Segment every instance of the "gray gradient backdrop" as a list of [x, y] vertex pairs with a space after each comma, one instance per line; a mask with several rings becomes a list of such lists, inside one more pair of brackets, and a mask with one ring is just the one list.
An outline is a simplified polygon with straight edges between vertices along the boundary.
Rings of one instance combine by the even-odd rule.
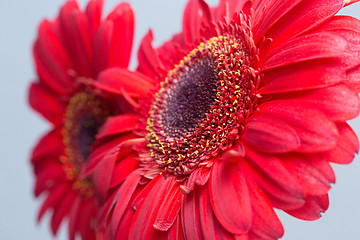
[[[41, 201], [33, 198], [32, 192], [34, 180], [28, 160], [31, 149], [41, 135], [45, 133], [50, 127], [43, 119], [29, 109], [27, 103], [27, 89], [31, 80], [36, 76], [32, 66], [31, 45], [36, 35], [38, 22], [46, 17], [53, 18], [64, 0], [0, 0], [0, 71], [1, 75], [0, 100], [0, 221], [0, 239], [5, 240], [42, 239], [53, 239], [49, 229], [49, 216], [47, 215], [40, 224], [36, 224], [37, 211]], [[330, 208], [320, 220], [313, 222], [307, 222], [296, 219], [279, 212], [279, 216], [283, 223], [285, 230], [284, 239], [294, 240], [345, 239], [355, 240], [360, 239], [360, 160], [358, 155], [352, 165], [342, 166], [334, 166], [337, 178], [337, 182], [330, 192]], [[182, 11], [186, 0], [132, 0], [131, 2], [136, 14], [136, 25], [135, 48], [136, 50], [140, 40], [150, 26], [153, 30], [156, 38], [155, 42], [157, 46], [181, 28]], [[345, 9], [340, 13], [360, 17], [360, 2]], [[360, 136], [360, 119], [350, 121], [354, 129]], [[66, 239], [68, 235], [64, 224], [56, 239]], [[116, 0], [107, 0], [105, 11], [108, 12], [118, 1]], [[136, 65], [136, 59], [132, 58], [132, 69]], [[217, 3], [217, 0], [211, 0], [211, 4]], [[85, 5], [85, 0], [81, 0], [81, 4]]]

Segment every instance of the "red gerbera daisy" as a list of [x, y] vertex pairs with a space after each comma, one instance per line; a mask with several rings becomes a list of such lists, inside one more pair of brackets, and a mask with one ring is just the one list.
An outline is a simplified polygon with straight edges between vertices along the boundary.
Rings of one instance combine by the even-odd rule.
[[120, 113], [116, 109], [117, 101], [123, 101], [93, 87], [93, 83], [101, 71], [110, 67], [120, 67], [125, 69], [128, 65], [132, 46], [134, 26], [134, 17], [131, 7], [127, 4], [120, 4], [102, 21], [101, 16], [103, 0], [91, 0], [84, 11], [80, 10], [77, 1], [70, 0], [65, 3], [58, 16], [53, 21], [45, 20], [40, 24], [38, 36], [34, 44], [34, 56], [38, 80], [31, 85], [29, 93], [29, 101], [31, 106], [48, 120], [52, 125], [52, 130], [44, 136], [33, 150], [31, 161], [36, 176], [35, 195], [45, 194], [46, 198], [39, 212], [39, 221], [46, 211], [52, 210], [51, 226], [52, 232], [56, 234], [61, 223], [65, 217], [69, 217], [69, 238], [73, 240], [78, 233], [83, 239], [95, 239], [94, 222], [98, 209], [93, 186], [91, 179], [81, 179], [80, 174], [82, 166], [90, 154], [95, 137], [99, 128], [109, 116]]
[[[360, 22], [352, 17], [334, 16], [342, 7], [356, 1], [330, 0], [296, 0], [286, 1], [264, 0], [221, 0], [217, 7], [211, 8], [202, 0], [190, 0], [184, 12], [183, 31], [158, 49], [153, 49], [151, 31], [143, 40], [138, 54], [139, 66], [137, 73], [112, 68], [103, 72], [96, 83], [99, 88], [128, 97], [134, 106], [139, 105], [137, 114], [118, 115], [107, 122], [100, 134], [109, 139], [122, 141], [113, 149], [107, 146], [108, 154], [102, 159], [94, 151], [87, 164], [87, 174], [95, 170], [96, 176], [103, 176], [100, 191], [112, 193], [99, 215], [99, 224], [106, 229], [107, 239], [277, 239], [283, 235], [283, 228], [273, 208], [278, 208], [299, 219], [316, 220], [328, 207], [328, 191], [336, 179], [329, 163], [349, 164], [358, 150], [359, 144], [356, 136], [346, 122], [359, 114], [360, 40]], [[129, 169], [125, 163], [138, 158], [141, 165], [126, 178]], [[140, 102], [129, 96], [144, 97]]]

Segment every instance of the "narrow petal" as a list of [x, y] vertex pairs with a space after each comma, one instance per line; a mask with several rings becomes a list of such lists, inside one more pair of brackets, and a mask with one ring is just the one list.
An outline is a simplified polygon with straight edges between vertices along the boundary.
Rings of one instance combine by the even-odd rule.
[[99, 131], [96, 136], [98, 139], [110, 136], [116, 134], [118, 134], [135, 130], [137, 127], [138, 119], [136, 115], [130, 114], [122, 114], [114, 117], [110, 117], [104, 124]]
[[254, 12], [258, 15], [253, 16], [254, 22], [254, 27], [253, 29], [255, 42], [256, 42], [273, 26], [287, 13], [297, 5], [302, 0], [286, 0], [284, 1], [270, 0], [268, 1], [260, 1], [260, 3], [257, 7], [257, 11]]
[[325, 114], [316, 109], [312, 108], [315, 106], [305, 104], [301, 105], [294, 101], [282, 100], [276, 100], [261, 105], [260, 107], [259, 114], [270, 116], [281, 119], [291, 126], [297, 133], [301, 141], [301, 146], [296, 151], [306, 152], [325, 151], [330, 149], [335, 146], [338, 135], [337, 129], [334, 123], [328, 119]]
[[253, 167], [261, 176], [267, 180], [267, 184], [272, 185], [277, 188], [281, 188], [288, 192], [288, 196], [286, 197], [291, 197], [295, 199], [300, 199], [304, 196], [304, 192], [299, 183], [293, 176], [285, 167], [282, 162], [278, 158], [274, 156], [261, 153], [258, 152], [249, 147], [246, 147], [246, 154], [250, 162]]
[[263, 71], [300, 62], [317, 59], [328, 58], [334, 58], [343, 56], [343, 53], [346, 48], [347, 44], [346, 40], [334, 34], [328, 33], [316, 33], [304, 35], [286, 42], [262, 58], [261, 68]]
[[129, 230], [129, 239], [150, 239], [148, 240], [165, 239], [165, 233], [154, 228], [153, 225], [155, 222], [156, 217], [159, 211], [163, 211], [160, 207], [164, 200], [165, 194], [171, 187], [174, 183], [171, 179], [166, 179], [160, 175], [155, 179], [151, 181], [157, 181], [145, 197], [140, 203], [136, 211], [134, 216], [133, 221]]
[[201, 189], [202, 190], [198, 189], [196, 190], [200, 191], [199, 198], [198, 211], [200, 216], [202, 233], [203, 233], [204, 239], [211, 240], [222, 239], [227, 240], [233, 239], [233, 234], [232, 234], [224, 229], [218, 221], [215, 216], [211, 205], [209, 193], [208, 185]]
[[262, 239], [277, 239], [282, 237], [284, 233], [283, 227], [275, 212], [273, 207], [259, 186], [251, 179], [247, 179], [247, 181], [251, 202], [253, 213], [253, 219], [252, 224], [251, 231], [255, 233]]
[[271, 94], [276, 93], [298, 91], [316, 89], [329, 86], [334, 85], [344, 80], [345, 76], [345, 71], [340, 66], [340, 61], [335, 59], [316, 59], [316, 60], [301, 62], [288, 65], [264, 71], [264, 75], [261, 89], [259, 91], [260, 94]]
[[212, 171], [209, 184], [210, 188], [210, 198], [213, 209], [216, 216], [219, 221], [225, 229], [232, 233], [237, 234], [245, 233], [250, 229], [252, 216], [251, 204], [245, 179], [241, 170], [237, 164], [231, 164], [225, 161], [215, 160]]
[[138, 158], [137, 160], [138, 156], [136, 153], [134, 153], [120, 159], [116, 164], [111, 175], [110, 189], [117, 186], [121, 184], [134, 170], [138, 168], [139, 163]]
[[52, 92], [41, 83], [32, 83], [29, 90], [29, 97], [28, 95], [30, 106], [38, 112], [48, 120], [55, 125], [59, 124], [64, 120], [58, 117], [64, 114], [65, 110], [64, 106], [59, 99], [56, 98], [56, 94]]
[[254, 114], [249, 120], [246, 125], [245, 130], [242, 136], [243, 140], [247, 143], [251, 145], [255, 148], [261, 151], [273, 153], [279, 153], [288, 152], [297, 149], [300, 145], [300, 140], [295, 130], [291, 128], [288, 124], [275, 118], [263, 116], [257, 116]]
[[59, 142], [63, 141], [62, 140], [59, 129], [53, 129], [53, 130], [44, 135], [33, 149], [31, 157], [31, 161], [34, 165], [38, 160], [42, 160], [50, 155], [54, 156], [58, 156], [63, 153], [63, 148], [62, 150], [59, 146]]
[[74, 191], [69, 191], [68, 193], [64, 195], [64, 196], [61, 200], [54, 208], [53, 215], [51, 219], [51, 228], [53, 233], [56, 234], [59, 228], [62, 221], [68, 214], [73, 205], [73, 203], [76, 197], [77, 193]]
[[139, 65], [137, 71], [138, 71], [148, 76], [152, 79], [154, 79], [159, 76], [159, 72], [162, 68], [163, 70], [163, 65], [156, 50], [152, 47], [152, 42], [154, 38], [151, 30], [148, 31], [148, 32], [143, 38], [140, 45], [138, 52], [138, 59]]
[[186, 42], [192, 44], [198, 41], [200, 37], [200, 33], [201, 15], [200, 13], [201, 9], [198, 0], [189, 0], [187, 4], [184, 11], [183, 18], [183, 31]]
[[145, 97], [154, 87], [150, 80], [145, 76], [137, 72], [132, 72], [128, 70], [124, 69], [116, 68], [110, 68], [101, 72], [99, 75], [97, 81], [93, 84], [97, 87], [101, 89], [112, 93], [121, 95], [123, 90], [127, 92], [130, 96], [134, 97], [141, 98]]
[[104, 1], [102, 0], [91, 0], [86, 7], [85, 13], [89, 26], [91, 39], [93, 39], [100, 24], [103, 7]]
[[61, 29], [65, 42], [68, 51], [71, 55], [72, 61], [75, 67], [75, 71], [81, 76], [86, 77], [93, 77], [92, 67], [92, 63], [93, 57], [91, 40], [90, 37], [88, 21], [84, 13], [80, 11], [78, 6], [75, 1], [68, 1], [62, 8], [59, 16]]
[[135, 172], [131, 173], [121, 186], [117, 192], [116, 191], [115, 197], [113, 201], [114, 206], [113, 215], [111, 222], [111, 228], [113, 233], [117, 232], [118, 227], [121, 220], [129, 203], [131, 198], [137, 187], [141, 177], [139, 171], [133, 171]]
[[73, 66], [70, 57], [67, 52], [63, 45], [57, 23], [59, 22], [51, 22], [44, 20], [40, 25], [38, 33], [38, 38], [34, 44], [33, 51], [36, 68], [40, 79], [46, 83], [50, 89], [59, 94], [65, 94], [72, 91], [73, 86], [72, 85], [73, 78], [69, 75], [69, 70], [73, 68]]
[[322, 153], [323, 157], [329, 161], [332, 162], [339, 164], [348, 164], [352, 162], [354, 160], [355, 154], [359, 152], [359, 142], [358, 138], [355, 133], [350, 126], [346, 123], [337, 123], [337, 125], [339, 133], [339, 137], [336, 146], [328, 152]]
[[296, 101], [297, 105], [310, 105], [315, 106], [320, 109], [326, 114], [328, 118], [334, 121], [346, 121], [353, 118], [357, 117], [359, 115], [360, 107], [360, 102], [359, 97], [357, 93], [353, 91], [343, 84], [338, 84], [333, 86], [312, 91], [304, 91], [297, 93], [292, 93], [280, 95], [282, 99], [283, 98]]
[[175, 178], [172, 178], [168, 181], [173, 181], [174, 183], [170, 185], [170, 189], [167, 190], [168, 192], [165, 197], [160, 207], [161, 210], [158, 212], [154, 225], [153, 225], [155, 229], [162, 231], [168, 231], [169, 229], [174, 223], [179, 214], [180, 211], [181, 201], [180, 201], [182, 193], [180, 188], [178, 184], [175, 183]]
[[134, 15], [133, 11], [131, 7], [128, 3], [121, 3], [116, 6], [108, 16], [107, 20], [113, 22], [113, 30], [112, 37], [110, 40], [109, 56], [108, 63], [108, 67], [122, 67], [126, 68], [129, 64], [132, 47], [133, 42], [134, 28]]
[[287, 211], [286, 212], [291, 215], [297, 218], [310, 221], [319, 219], [321, 217], [321, 213], [323, 213], [328, 209], [329, 203], [329, 199], [327, 193], [326, 195], [315, 196], [311, 196], [311, 195], [307, 196], [305, 200], [306, 202], [303, 207], [300, 208], [295, 210]]
[[204, 237], [202, 233], [201, 224], [200, 226], [201, 221], [199, 211], [199, 204], [197, 191], [193, 191], [188, 194], [184, 195], [182, 199], [181, 217], [183, 229], [182, 229], [185, 239], [196, 239], [200, 240], [204, 239]]
[[315, 1], [311, 0], [302, 0], [301, 2], [284, 15], [283, 15], [279, 21], [270, 28], [264, 36], [273, 40], [273, 41], [269, 49], [273, 49], [280, 45], [280, 44], [298, 36], [307, 31], [319, 25], [335, 15], [343, 6], [344, 4], [343, 0], [319, 0]]
[[51, 192], [47, 197], [42, 206], [38, 214], [38, 221], [39, 221], [47, 210], [53, 208], [58, 202], [62, 200], [63, 196], [65, 196], [68, 191], [72, 189], [70, 189], [71, 186], [67, 184], [58, 184], [58, 185], [54, 187], [54, 188]]

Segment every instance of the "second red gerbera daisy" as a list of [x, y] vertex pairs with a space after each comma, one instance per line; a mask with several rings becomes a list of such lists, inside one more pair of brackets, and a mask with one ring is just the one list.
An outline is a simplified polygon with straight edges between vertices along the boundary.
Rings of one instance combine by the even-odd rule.
[[109, 67], [127, 68], [129, 62], [132, 46], [134, 26], [134, 17], [131, 7], [127, 4], [120, 4], [102, 21], [101, 16], [103, 0], [91, 0], [84, 11], [80, 10], [76, 1], [69, 0], [61, 9], [59, 15], [54, 21], [45, 20], [40, 24], [38, 36], [34, 44], [34, 58], [39, 79], [30, 86], [29, 101], [32, 107], [46, 118], [52, 125], [52, 130], [44, 136], [33, 150], [31, 161], [36, 177], [35, 196], [46, 195], [45, 200], [39, 212], [39, 220], [45, 212], [52, 211], [51, 226], [52, 231], [55, 235], [61, 223], [65, 218], [69, 218], [69, 238], [74, 240], [76, 235], [80, 235], [84, 239], [95, 239], [95, 220], [98, 209], [98, 205], [91, 177], [83, 180], [80, 176], [81, 168], [88, 158], [98, 130], [109, 117], [126, 110], [122, 98], [117, 98], [101, 91], [93, 86], [100, 72]]
[[[360, 48], [360, 22], [354, 18], [334, 15], [350, 1], [335, 0], [329, 1], [298, 0], [294, 1], [250, 0], [221, 0], [218, 7], [212, 9], [202, 0], [190, 0], [185, 10], [182, 32], [156, 50], [151, 47], [151, 33], [144, 38], [138, 54], [139, 68], [137, 73], [116, 69], [109, 69], [101, 74], [95, 86], [108, 91], [128, 96], [144, 96], [141, 101], [126, 98], [139, 109], [137, 114], [118, 115], [112, 118], [100, 132], [109, 139], [119, 139], [120, 144], [109, 151], [105, 158], [97, 158], [96, 149], [87, 164], [88, 174], [95, 169], [95, 174], [105, 176], [100, 190], [106, 192], [111, 189], [113, 193], [101, 210], [98, 221], [101, 227], [105, 227], [108, 239], [277, 239], [283, 235], [283, 228], [273, 208], [278, 208], [300, 219], [315, 220], [328, 208], [328, 191], [336, 179], [329, 162], [346, 164], [351, 162], [359, 146], [356, 136], [346, 122], [359, 114], [359, 98]], [[122, 171], [129, 172], [124, 162], [138, 159], [141, 165], [125, 179]]]

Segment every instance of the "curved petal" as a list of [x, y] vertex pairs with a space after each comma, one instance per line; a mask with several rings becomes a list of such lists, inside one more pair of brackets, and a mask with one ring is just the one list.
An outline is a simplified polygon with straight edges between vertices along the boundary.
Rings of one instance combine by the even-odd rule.
[[133, 11], [131, 7], [128, 3], [119, 3], [112, 11], [107, 18], [107, 21], [113, 22], [113, 29], [112, 36], [110, 40], [110, 45], [108, 51], [109, 51], [108, 67], [122, 67], [126, 68], [129, 64], [132, 47], [133, 42], [134, 28], [134, 15]]
[[[146, 75], [151, 79], [155, 79], [160, 76], [159, 75], [159, 71], [164, 68], [157, 52], [152, 46], [152, 42], [154, 38], [151, 30], [148, 31], [148, 32], [143, 38], [140, 45], [138, 52], [138, 60], [139, 64], [137, 70], [138, 71]], [[157, 79], [158, 81], [162, 79]]]
[[358, 138], [355, 133], [347, 123], [337, 123], [337, 125], [339, 133], [339, 137], [336, 146], [328, 152], [322, 153], [323, 157], [329, 161], [334, 163], [341, 164], [348, 164], [352, 162], [354, 160], [355, 154], [359, 152], [359, 142]]
[[64, 116], [65, 108], [63, 104], [62, 104], [60, 100], [56, 98], [56, 94], [48, 89], [41, 83], [32, 83], [29, 90], [29, 102], [32, 108], [38, 112], [48, 120], [55, 125], [59, 124], [64, 120], [58, 116]]
[[127, 92], [130, 96], [134, 97], [141, 98], [145, 97], [154, 87], [151, 80], [145, 76], [140, 73], [118, 68], [111, 68], [103, 71], [99, 74], [98, 79], [94, 83], [95, 86], [101, 89], [112, 93], [121, 95], [123, 90]]
[[338, 137], [338, 132], [334, 123], [328, 119], [325, 114], [314, 108], [314, 106], [305, 104], [299, 105], [296, 101], [282, 100], [275, 100], [261, 105], [259, 109], [259, 114], [263, 114], [265, 116], [270, 116], [281, 119], [292, 127], [297, 133], [301, 141], [301, 146], [296, 150], [302, 152], [312, 152], [325, 151], [331, 149], [336, 145], [336, 141]]
[[284, 229], [273, 208], [273, 207], [261, 189], [256, 183], [253, 179], [247, 179], [248, 188], [252, 206], [253, 214], [252, 226], [250, 231], [257, 234], [259, 239], [277, 239], [282, 237], [284, 233]]
[[321, 213], [325, 212], [328, 208], [329, 204], [329, 199], [327, 194], [323, 195], [315, 196], [310, 195], [305, 198], [305, 202], [304, 206], [298, 209], [289, 211], [285, 211], [289, 214], [297, 218], [305, 220], [316, 220], [320, 218], [321, 217]]
[[288, 124], [278, 119], [266, 116], [257, 116], [255, 113], [249, 120], [246, 124], [244, 132], [242, 138], [245, 142], [251, 145], [255, 148], [263, 152], [278, 153], [288, 152], [296, 149], [301, 146], [300, 140], [295, 130], [291, 128]]
[[357, 93], [353, 91], [343, 84], [337, 84], [337, 85], [312, 91], [304, 91], [296, 93], [292, 93], [280, 95], [277, 98], [292, 100], [299, 105], [309, 105], [315, 106], [319, 109], [326, 114], [329, 119], [335, 121], [346, 121], [353, 118], [357, 117], [359, 115], [360, 107], [360, 101], [359, 97]]
[[312, 60], [316, 59], [329, 58], [337, 58], [342, 57], [345, 50], [347, 46], [347, 42], [343, 38], [331, 33], [314, 33], [306, 35], [287, 41], [271, 52], [263, 57], [260, 64], [263, 71], [300, 62]]
[[155, 222], [156, 217], [159, 211], [163, 211], [160, 207], [164, 200], [165, 194], [171, 187], [174, 183], [172, 178], [165, 179], [162, 175], [157, 175], [159, 176], [151, 181], [155, 182], [151, 189], [146, 196], [142, 200], [137, 208], [131, 225], [129, 231], [129, 239], [148, 239], [153, 240], [160, 239], [164, 239], [165, 233], [154, 228], [153, 225]]
[[275, 48], [284, 42], [290, 39], [294, 38], [319, 25], [335, 15], [343, 6], [344, 4], [343, 0], [319, 0], [315, 1], [311, 0], [303, 0], [284, 15], [281, 18], [275, 25], [266, 32], [265, 37], [273, 40], [270, 46], [270, 50]]
[[262, 82], [262, 86], [259, 90], [259, 94], [269, 94], [287, 92], [307, 90], [316, 89], [333, 85], [343, 81], [345, 77], [345, 71], [339, 66], [341, 65], [340, 60], [334, 59], [315, 59], [317, 60], [306, 61], [292, 64], [264, 71], [264, 76]]
[[210, 191], [210, 199], [215, 215], [223, 227], [231, 233], [238, 234], [246, 233], [250, 229], [252, 216], [251, 205], [250, 199], [244, 176], [237, 163], [233, 164], [226, 161], [215, 160], [212, 170], [209, 183]]
[[96, 136], [97, 139], [108, 137], [115, 134], [121, 134], [119, 133], [129, 132], [134, 130], [137, 129], [138, 118], [136, 115], [132, 114], [121, 114], [113, 117], [109, 117], [109, 118], [102, 126], [98, 132]]

